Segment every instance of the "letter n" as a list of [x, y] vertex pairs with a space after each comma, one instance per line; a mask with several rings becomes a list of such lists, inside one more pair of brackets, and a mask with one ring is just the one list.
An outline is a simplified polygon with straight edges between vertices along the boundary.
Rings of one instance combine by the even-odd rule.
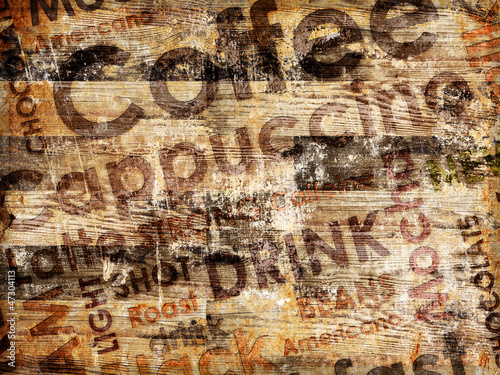
[[335, 251], [322, 239], [313, 231], [310, 229], [306, 229], [302, 231], [303, 237], [310, 260], [312, 269], [314, 275], [319, 275], [321, 272], [321, 267], [315, 247], [318, 247], [326, 254], [340, 267], [344, 268], [349, 266], [347, 255], [338, 222], [330, 223], [330, 227], [335, 246]]
[[437, 293], [427, 292], [425, 291], [443, 282], [443, 275], [437, 278], [429, 281], [413, 289], [408, 292], [410, 298], [430, 299], [434, 300], [433, 302], [418, 311], [415, 315], [415, 320], [424, 320], [424, 321], [448, 319], [452, 318], [452, 314], [448, 312], [438, 313], [429, 313], [438, 307], [442, 306], [449, 298], [448, 294], [444, 293]]

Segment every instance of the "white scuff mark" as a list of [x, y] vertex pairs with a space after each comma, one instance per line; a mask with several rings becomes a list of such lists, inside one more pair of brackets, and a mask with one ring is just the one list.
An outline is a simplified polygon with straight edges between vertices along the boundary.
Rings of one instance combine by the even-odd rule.
[[283, 298], [277, 301], [276, 302], [277, 305], [281, 307], [284, 305], [289, 303], [290, 301], [290, 299], [288, 298]]
[[128, 274], [127, 273], [127, 269], [122, 269], [120, 274], [115, 278], [115, 282], [118, 282], [118, 284], [113, 283], [112, 285], [115, 286], [121, 286], [126, 284]]
[[256, 298], [271, 299], [275, 300], [278, 294], [272, 292], [268, 290], [252, 289], [247, 289], [241, 293], [241, 297], [245, 299]]
[[108, 281], [111, 277], [111, 275], [114, 269], [114, 265], [113, 264], [110, 260], [106, 259], [103, 259], [103, 279], [104, 281]]

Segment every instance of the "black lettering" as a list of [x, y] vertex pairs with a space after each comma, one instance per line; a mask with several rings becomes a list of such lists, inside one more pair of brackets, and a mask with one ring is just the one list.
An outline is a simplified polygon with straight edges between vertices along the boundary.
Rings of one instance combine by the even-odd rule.
[[425, 32], [416, 40], [412, 42], [400, 43], [396, 41], [392, 38], [391, 33], [399, 29], [407, 28], [438, 19], [438, 13], [434, 5], [431, 0], [406, 0], [404, 4], [414, 5], [419, 11], [388, 19], [387, 16], [391, 9], [402, 3], [400, 1], [392, 0], [378, 0], [374, 6], [371, 13], [370, 23], [372, 35], [375, 41], [383, 51], [399, 59], [404, 59], [422, 54], [431, 48], [437, 40], [437, 35], [432, 33]]
[[[121, 217], [126, 219], [130, 214], [129, 205], [129, 201], [147, 201], [151, 199], [152, 192], [155, 182], [155, 176], [154, 171], [150, 164], [143, 158], [136, 156], [132, 156], [122, 160], [118, 165], [116, 162], [106, 164], [111, 186], [114, 194], [118, 210]], [[126, 172], [127, 168], [132, 168], [140, 171], [143, 177], [143, 185], [138, 190], [130, 191], [123, 186], [121, 176]]]
[[119, 273], [114, 275], [111, 281], [113, 289], [114, 288], [121, 288], [123, 292], [115, 292], [115, 296], [117, 297], [126, 298], [128, 297], [130, 292], [130, 288], [127, 286], [122, 284], [126, 283], [125, 282], [121, 273]]
[[252, 153], [252, 149], [249, 138], [247, 128], [240, 128], [236, 130], [241, 154], [241, 159], [239, 163], [235, 165], [229, 163], [228, 161], [226, 152], [220, 135], [215, 135], [210, 137], [210, 140], [215, 159], [220, 170], [229, 175], [237, 175], [248, 171], [251, 165]]
[[414, 375], [442, 375], [438, 373], [437, 372], [431, 371], [424, 369], [424, 366], [428, 365], [435, 366], [438, 360], [438, 356], [428, 354], [430, 355], [422, 355], [416, 358], [414, 362], [413, 363], [413, 369]]
[[373, 211], [368, 214], [366, 218], [362, 228], [359, 227], [358, 220], [356, 216], [349, 218], [348, 220], [352, 235], [355, 245], [358, 256], [360, 262], [368, 261], [368, 258], [365, 246], [366, 244], [376, 251], [379, 255], [384, 256], [388, 256], [392, 254], [389, 251], [369, 234], [373, 226], [378, 211]]
[[[78, 172], [71, 172], [63, 176], [57, 186], [57, 197], [60, 207], [67, 213], [75, 215], [82, 215], [84, 216], [95, 209], [104, 209], [105, 205], [95, 168], [90, 168], [85, 171], [85, 174]], [[71, 202], [71, 198], [67, 197], [69, 189], [75, 185], [82, 188], [81, 190], [82, 194], [88, 190], [91, 193], [90, 198], [84, 205], [77, 205]]]
[[[207, 269], [213, 293], [216, 300], [218, 301], [239, 295], [246, 285], [247, 275], [245, 266], [242, 260], [239, 256], [228, 253], [216, 253], [205, 257], [205, 262]], [[232, 288], [228, 289], [223, 288], [219, 276], [217, 269], [217, 264], [224, 264], [233, 266], [236, 272], [237, 280], [236, 284]]]
[[[32, 267], [33, 271], [39, 278], [44, 279], [49, 279], [57, 275], [62, 275], [64, 272], [58, 250], [57, 246], [53, 246], [48, 248], [37, 251], [33, 256], [31, 262]], [[52, 259], [52, 268], [48, 271], [42, 270], [39, 263], [42, 257], [48, 257]]]
[[9, 213], [5, 203], [6, 194], [10, 190], [31, 191], [40, 184], [43, 178], [43, 174], [35, 171], [27, 170], [21, 170], [10, 173], [2, 178], [0, 181], [0, 221], [6, 226], [13, 230], [27, 231], [36, 229], [44, 225], [53, 215], [52, 211], [44, 207], [41, 213], [33, 219], [27, 220], [19, 220]]
[[[287, 283], [285, 278], [276, 267], [275, 264], [278, 260], [279, 256], [278, 248], [271, 242], [265, 241], [248, 246], [252, 257], [259, 286], [260, 289], [265, 289], [268, 287], [268, 283], [266, 273], [269, 273], [277, 283]], [[262, 260], [260, 252], [264, 250], [270, 254], [265, 260]]]
[[[360, 29], [353, 19], [348, 15], [341, 11], [333, 9], [324, 9], [315, 12], [304, 18], [296, 29], [294, 39], [294, 50], [300, 65], [307, 72], [319, 78], [328, 79], [340, 77], [355, 69], [364, 55], [360, 53], [350, 52], [341, 54], [340, 49], [343, 45], [361, 42], [363, 38]], [[315, 38], [310, 37], [311, 33], [319, 26], [326, 24], [332, 24], [341, 29], [334, 34], [325, 37]], [[338, 56], [339, 60], [331, 62], [323, 62], [325, 58], [332, 61], [331, 55], [334, 59]], [[323, 58], [316, 59], [315, 55]]]
[[454, 332], [451, 331], [444, 334], [444, 337], [447, 348], [444, 352], [445, 358], [449, 358], [451, 362], [454, 375], [466, 375], [462, 359], [461, 357], [466, 354], [465, 349], [461, 346], [459, 346]]
[[[178, 273], [176, 269], [172, 264], [165, 262], [161, 262], [161, 270], [158, 274], [158, 264], [153, 268], [152, 275], [153, 280], [156, 284], [160, 284], [165, 287], [170, 286], [174, 284], [178, 277]], [[165, 275], [169, 275], [169, 278], [165, 277]]]
[[347, 255], [342, 236], [338, 223], [338, 222], [330, 223], [330, 227], [335, 246], [335, 251], [322, 239], [315, 232], [310, 229], [306, 229], [302, 231], [303, 237], [310, 260], [312, 269], [314, 275], [319, 275], [321, 272], [321, 267], [316, 250], [316, 247], [320, 248], [323, 252], [331, 258], [339, 267], [344, 268], [349, 266]]
[[352, 361], [349, 359], [341, 359], [335, 363], [334, 369], [335, 371], [335, 375], [347, 375], [347, 368], [352, 367]]
[[95, 122], [85, 119], [76, 109], [72, 100], [71, 93], [72, 81], [83, 80], [98, 80], [103, 74], [104, 68], [109, 65], [116, 65], [121, 66], [129, 59], [130, 54], [117, 47], [100, 45], [75, 52], [70, 58], [61, 65], [58, 72], [61, 80], [54, 82], [54, 103], [57, 111], [61, 119], [65, 125], [79, 135], [91, 138], [108, 138], [118, 136], [130, 130], [144, 115], [144, 110], [132, 102], [123, 114], [117, 118], [113, 120], [105, 122]]
[[82, 0], [75, 0], [77, 5], [83, 10], [86, 11], [91, 12], [100, 8], [104, 1], [105, 0], [95, 0], [94, 4], [87, 4]]
[[391, 367], [380, 366], [375, 368], [370, 371], [367, 375], [405, 375], [405, 373], [401, 362], [393, 364], [392, 363]]
[[136, 278], [134, 272], [132, 271], [129, 272], [130, 281], [131, 281], [135, 294], [139, 294], [139, 287], [140, 283], [144, 283], [146, 290], [146, 291], [150, 291], [151, 287], [146, 269], [145, 267], [141, 268], [142, 277], [138, 278]]
[[91, 243], [91, 238], [87, 237], [84, 229], [79, 229], [78, 232], [79, 239], [76, 241], [72, 241], [68, 233], [63, 234], [64, 247], [63, 248], [66, 252], [72, 271], [78, 270], [75, 254], [75, 248], [80, 247], [82, 248], [87, 268], [90, 268], [94, 266], [94, 262], [92, 254], [88, 245]]
[[278, 92], [286, 90], [286, 85], [276, 49], [275, 43], [273, 37], [282, 37], [283, 33], [280, 24], [269, 25], [268, 13], [277, 11], [275, 0], [258, 0], [250, 7], [250, 16], [253, 28], [251, 33], [252, 39], [258, 46], [259, 55], [262, 59], [262, 68], [267, 77], [270, 92]]
[[221, 329], [220, 328], [221, 323], [222, 325], [223, 318], [214, 316], [214, 315], [209, 314], [206, 316], [207, 320], [207, 325], [208, 331], [210, 335], [210, 341], [214, 341], [218, 339], [222, 339], [230, 335], [229, 334], [229, 333]]
[[[32, 23], [33, 26], [37, 26], [40, 23], [39, 18], [39, 12], [38, 3], [51, 22], [57, 20], [58, 14], [58, 6], [59, 0], [52, 0], [49, 8], [46, 0], [30, 0], [31, 13]], [[70, 0], [62, 0], [66, 13], [70, 16], [75, 16], [74, 11], [69, 1]]]
[[[47, 142], [44, 136], [39, 136], [37, 137], [28, 137], [26, 140], [26, 148], [29, 153], [38, 154], [43, 154], [44, 152], [47, 148]], [[41, 146], [39, 148], [35, 148], [33, 147], [33, 143], [37, 143]]]
[[[218, 88], [218, 71], [211, 61], [209, 55], [194, 49], [186, 48], [178, 48], [170, 51], [161, 56], [157, 61], [153, 67], [149, 78], [151, 93], [157, 105], [170, 114], [174, 118], [182, 119], [191, 117], [204, 111], [214, 101]], [[188, 78], [194, 78], [194, 80], [202, 82], [202, 87], [200, 92], [194, 99], [186, 101], [181, 101], [174, 98], [170, 93], [167, 86], [164, 81], [181, 80], [188, 80]], [[179, 65], [185, 65], [190, 64], [189, 72], [191, 77], [187, 77], [179, 68], [177, 73], [172, 72]]]
[[490, 301], [486, 301], [484, 300], [484, 296], [480, 295], [480, 300], [479, 307], [485, 310], [490, 312], [495, 310], [500, 304], [500, 300], [499, 295], [495, 292], [491, 293], [495, 299], [495, 301], [494, 302]]
[[[473, 97], [472, 93], [467, 82], [460, 76], [454, 73], [445, 72], [435, 76], [428, 83], [425, 90], [425, 99], [427, 106], [439, 116], [448, 117], [457, 117], [463, 114], [469, 105]], [[438, 89], [442, 89], [442, 95], [439, 96]]]
[[237, 100], [239, 101], [252, 98], [253, 97], [247, 72], [242, 61], [244, 54], [243, 48], [247, 46], [251, 43], [251, 39], [247, 31], [239, 32], [235, 26], [236, 22], [245, 20], [241, 8], [233, 7], [224, 10], [217, 15], [217, 26], [219, 37], [216, 42], [218, 49], [224, 53], [226, 61], [227, 70], [232, 80], [234, 92]]
[[[112, 262], [117, 262], [122, 260], [126, 252], [123, 248], [126, 244], [125, 239], [122, 235], [116, 232], [110, 231], [100, 236], [97, 241], [96, 246], [99, 252], [100, 256], [104, 259], [110, 260]], [[111, 255], [108, 251], [115, 248], [119, 249]], [[109, 240], [114, 240], [111, 242], [106, 242]]]

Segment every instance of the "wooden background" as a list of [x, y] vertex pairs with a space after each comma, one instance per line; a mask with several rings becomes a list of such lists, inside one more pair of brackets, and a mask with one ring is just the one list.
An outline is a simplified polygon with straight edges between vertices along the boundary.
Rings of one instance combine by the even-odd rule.
[[0, 216], [2, 250], [0, 256], [0, 329], [1, 371], [23, 374], [386, 374], [496, 374], [500, 366], [499, 322], [497, 286], [499, 160], [497, 115], [499, 111], [497, 77], [499, 4], [495, 1], [382, 0], [328, 1], [210, 1], [112, 0], [84, 1], [0, 0], [1, 27]]

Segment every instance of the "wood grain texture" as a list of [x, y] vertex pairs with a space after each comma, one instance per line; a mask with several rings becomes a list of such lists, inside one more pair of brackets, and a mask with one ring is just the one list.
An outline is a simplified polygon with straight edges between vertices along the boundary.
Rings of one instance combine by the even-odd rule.
[[88, 1], [0, 0], [0, 68], [2, 99], [0, 107], [0, 372], [27, 374], [283, 374], [452, 375], [500, 373], [498, 293], [500, 149], [498, 145], [498, 3], [494, 1], [411, 0], [301, 1], [218, 1], [106, 0]]

